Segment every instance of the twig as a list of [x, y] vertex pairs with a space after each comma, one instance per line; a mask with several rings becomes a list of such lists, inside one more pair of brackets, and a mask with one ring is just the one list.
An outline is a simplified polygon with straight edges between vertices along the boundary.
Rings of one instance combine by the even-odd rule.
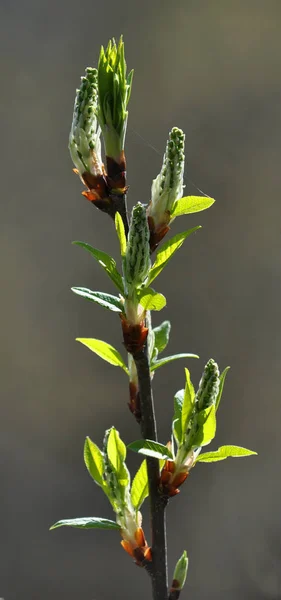
[[[159, 467], [159, 463], [156, 459], [147, 457], [147, 466], [149, 489], [152, 538], [152, 548], [153, 566], [151, 574], [152, 579], [153, 597], [154, 600], [168, 600], [167, 548], [166, 539], [165, 509], [167, 504], [167, 499], [162, 497], [159, 491], [159, 480], [160, 474]], [[146, 347], [134, 355], [138, 375], [141, 415], [142, 413], [141, 428], [143, 438], [157, 441], [157, 436], [150, 371], [147, 353]]]
[[169, 594], [169, 596], [168, 600], [178, 600], [180, 596], [181, 590], [171, 590]]
[[114, 220], [116, 212], [120, 212], [119, 213], [123, 221], [125, 232], [126, 237], [127, 239], [129, 228], [127, 212], [127, 207], [126, 194], [122, 194], [122, 195], [115, 194], [111, 191], [109, 195], [112, 203], [112, 208], [109, 212], [110, 216], [112, 216], [113, 220]]

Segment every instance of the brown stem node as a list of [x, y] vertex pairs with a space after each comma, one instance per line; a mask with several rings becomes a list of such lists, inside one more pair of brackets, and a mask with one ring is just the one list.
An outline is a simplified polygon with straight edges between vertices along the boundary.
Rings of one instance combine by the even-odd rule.
[[148, 329], [145, 325], [144, 320], [137, 324], [130, 324], [122, 313], [121, 318], [124, 345], [127, 351], [133, 355], [136, 353], [140, 352], [143, 348], [147, 338], [148, 333]]

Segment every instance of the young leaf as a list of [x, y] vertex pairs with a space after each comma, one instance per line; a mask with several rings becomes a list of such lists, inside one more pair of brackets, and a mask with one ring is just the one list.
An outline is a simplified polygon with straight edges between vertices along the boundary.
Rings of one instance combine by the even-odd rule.
[[253, 455], [257, 455], [257, 452], [256, 452], [237, 446], [228, 445], [219, 447], [217, 451], [213, 451], [201, 454], [197, 457], [196, 462], [214, 462], [224, 460], [229, 457], [233, 457], [233, 458]]
[[126, 454], [126, 447], [121, 439], [117, 430], [113, 426], [110, 431], [107, 443], [107, 455], [110, 462], [117, 476], [119, 484], [122, 486], [127, 486], [129, 483], [129, 473], [127, 469], [125, 464]]
[[88, 437], [86, 437], [84, 448], [84, 461], [87, 468], [90, 474], [96, 483], [102, 487], [106, 485], [103, 478], [104, 468], [104, 461], [102, 453], [96, 444]]
[[222, 373], [221, 372], [220, 379], [219, 392], [216, 401], [216, 411], [218, 410], [221, 399], [222, 394], [224, 386], [225, 379], [230, 367], [226, 367]]
[[148, 481], [147, 468], [146, 459], [141, 464], [133, 480], [131, 488], [131, 499], [133, 506], [136, 510], [139, 510], [142, 504], [145, 499], [149, 494]]
[[152, 440], [146, 440], [138, 440], [133, 442], [127, 446], [129, 449], [140, 454], [141, 454], [159, 459], [173, 460], [173, 456], [169, 449], [164, 445], [159, 443]]
[[188, 196], [180, 199], [176, 201], [172, 209], [171, 213], [171, 217], [174, 218], [182, 215], [194, 213], [205, 210], [211, 206], [215, 201], [214, 199], [209, 197], [203, 196], [204, 197], [198, 196]]
[[110, 461], [117, 474], [120, 470], [122, 465], [125, 461], [126, 457], [126, 447], [124, 443], [121, 439], [117, 430], [112, 426], [108, 439], [107, 446], [107, 454]]
[[121, 303], [119, 298], [110, 294], [99, 292], [93, 291], [87, 288], [74, 287], [71, 288], [74, 293], [85, 298], [90, 301], [98, 304], [105, 308], [114, 312], [119, 312], [119, 313], [123, 312], [123, 307]]
[[113, 529], [117, 530], [120, 529], [120, 525], [113, 521], [106, 519], [95, 517], [83, 517], [85, 518], [68, 519], [64, 520], [60, 520], [50, 527], [50, 531], [51, 530], [64, 526], [83, 529]]
[[116, 212], [115, 217], [115, 226], [119, 240], [120, 244], [120, 252], [122, 257], [124, 257], [126, 253], [127, 242], [125, 232], [124, 224], [121, 216], [119, 212]]
[[184, 389], [182, 389], [177, 392], [174, 397], [174, 405], [173, 426], [172, 424], [173, 433], [178, 445], [180, 445], [182, 441], [183, 437], [182, 430], [182, 410], [184, 395]]
[[175, 360], [183, 358], [199, 358], [199, 356], [194, 354], [188, 353], [183, 353], [179, 354], [166, 357], [159, 359], [152, 363], [150, 368], [151, 372], [168, 363]]
[[102, 267], [116, 286], [123, 295], [124, 289], [122, 278], [116, 267], [116, 262], [111, 256], [106, 253], [99, 250], [86, 243], [79, 241], [74, 241], [73, 244], [77, 245], [83, 248], [92, 254], [97, 261]]
[[126, 373], [128, 376], [128, 369], [122, 357], [118, 351], [114, 347], [107, 343], [101, 340], [90, 338], [76, 338], [76, 340], [84, 345], [104, 360], [115, 366], [121, 367]]
[[154, 346], [157, 348], [159, 354], [165, 349], [168, 343], [171, 327], [171, 323], [167, 320], [157, 327], [156, 326], [153, 330], [155, 338]]
[[215, 405], [211, 406], [199, 412], [197, 416], [197, 421], [198, 429], [192, 443], [193, 447], [198, 447], [208, 445], [212, 440], [215, 436], [216, 430], [216, 414]]
[[198, 226], [187, 231], [180, 233], [176, 235], [165, 243], [163, 245], [157, 253], [155, 261], [150, 271], [148, 279], [149, 286], [153, 280], [159, 275], [173, 255], [181, 246], [186, 238], [191, 234], [202, 227]]
[[138, 298], [141, 305], [145, 310], [154, 310], [159, 311], [166, 306], [166, 300], [165, 296], [160, 293], [158, 293], [154, 290], [149, 287], [140, 291]]
[[181, 417], [181, 421], [182, 439], [179, 441], [182, 442], [185, 433], [187, 429], [194, 406], [195, 394], [194, 388], [190, 378], [189, 370], [185, 367], [186, 382], [182, 406]]

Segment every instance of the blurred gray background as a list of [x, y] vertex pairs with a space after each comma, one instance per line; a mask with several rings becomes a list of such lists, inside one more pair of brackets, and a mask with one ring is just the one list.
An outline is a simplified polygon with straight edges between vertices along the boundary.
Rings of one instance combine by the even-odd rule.
[[[259, 457], [198, 466], [168, 509], [169, 576], [179, 555], [186, 548], [191, 562], [183, 598], [195, 600], [281, 599], [281, 573], [280, 388], [281, 331], [280, 315], [281, 283], [280, 197], [281, 193], [281, 101], [281, 0], [208, 0], [104, 2], [93, 0], [1, 0], [1, 142], [2, 188], [1, 217], [1, 388], [0, 596], [7, 600], [108, 600], [119, 597], [125, 600], [151, 598], [148, 575], [135, 567], [120, 546], [118, 533], [60, 529], [49, 533], [48, 527], [59, 518], [94, 515], [112, 518], [110, 507], [99, 488], [91, 481], [83, 464], [82, 449], [86, 434], [101, 444], [105, 428], [115, 424], [127, 443], [139, 437], [138, 427], [127, 410], [127, 384], [125, 374], [105, 363], [74, 341], [76, 336], [104, 338], [122, 351], [119, 318], [74, 296], [69, 289], [75, 284], [113, 292], [110, 281], [89, 255], [70, 243], [75, 239], [84, 240], [105, 251], [117, 254], [117, 243], [110, 220], [79, 195], [83, 187], [73, 174], [67, 147], [75, 90], [86, 65], [96, 65], [100, 44], [106, 44], [109, 37], [124, 34], [128, 66], [135, 69], [127, 142], [129, 204], [149, 200], [151, 181], [159, 171], [168, 131], [176, 124], [186, 132], [187, 177], [186, 193], [198, 193], [191, 181], [218, 201], [210, 211], [176, 220], [172, 234], [200, 223], [204, 228], [187, 241], [159, 279], [157, 288], [167, 295], [167, 308], [153, 320], [172, 319], [170, 350], [199, 352], [201, 360], [188, 362], [196, 385], [205, 362], [212, 355], [222, 367], [231, 366], [220, 411], [217, 438], [212, 447], [231, 442], [257, 450]], [[166, 443], [170, 429], [173, 393], [183, 386], [183, 360], [158, 371], [154, 388], [160, 440]], [[129, 466], [135, 471], [140, 459], [130, 455]], [[149, 525], [145, 508], [145, 528], [149, 538]]]

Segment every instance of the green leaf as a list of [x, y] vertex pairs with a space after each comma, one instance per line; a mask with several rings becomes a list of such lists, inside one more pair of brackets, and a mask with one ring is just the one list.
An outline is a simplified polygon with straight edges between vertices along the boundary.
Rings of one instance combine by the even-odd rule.
[[216, 401], [216, 411], [218, 410], [221, 399], [222, 394], [224, 386], [225, 379], [230, 367], [226, 367], [222, 373], [221, 372], [220, 379], [219, 392]]
[[194, 213], [202, 211], [212, 206], [215, 201], [214, 199], [209, 197], [203, 196], [204, 197], [198, 196], [188, 196], [180, 199], [176, 201], [172, 209], [171, 213], [171, 217], [174, 218], [182, 215]]
[[99, 292], [93, 291], [87, 288], [75, 287], [71, 287], [72, 291], [76, 294], [85, 298], [90, 301], [98, 304], [105, 308], [110, 310], [114, 312], [123, 313], [123, 306], [121, 303], [119, 298], [110, 294]]
[[124, 257], [126, 253], [127, 242], [125, 232], [124, 224], [121, 216], [119, 212], [116, 212], [115, 217], [115, 226], [119, 240], [120, 244], [120, 252], [122, 257]]
[[131, 499], [133, 506], [136, 510], [139, 510], [142, 504], [145, 499], [149, 494], [147, 468], [146, 459], [141, 464], [133, 480], [131, 488]]
[[189, 370], [185, 367], [186, 382], [182, 406], [181, 417], [181, 423], [182, 439], [179, 441], [182, 442], [184, 435], [187, 430], [188, 425], [191, 417], [194, 405], [195, 393], [193, 385], [191, 381], [190, 376]]
[[50, 527], [50, 531], [51, 530], [64, 526], [83, 529], [113, 529], [117, 530], [121, 528], [116, 522], [106, 519], [95, 517], [83, 517], [85, 518], [68, 519], [64, 520], [60, 520]]
[[126, 373], [128, 376], [128, 369], [122, 357], [118, 351], [112, 346], [104, 341], [92, 338], [76, 338], [76, 340], [84, 345], [104, 360], [113, 365], [121, 367]]
[[125, 461], [126, 457], [126, 446], [121, 439], [117, 430], [112, 426], [108, 439], [107, 446], [107, 454], [110, 461], [117, 474], [120, 470], [122, 465]]
[[149, 286], [153, 280], [159, 275], [173, 255], [181, 246], [186, 238], [202, 226], [197, 226], [187, 231], [180, 233], [176, 235], [165, 243], [163, 245], [157, 253], [155, 261], [150, 271], [148, 279]]
[[83, 248], [93, 255], [97, 261], [102, 267], [116, 286], [123, 295], [124, 289], [122, 278], [116, 267], [116, 262], [111, 256], [106, 253], [99, 250], [86, 243], [79, 241], [74, 241], [73, 244], [79, 246]]
[[86, 437], [84, 448], [84, 458], [85, 464], [90, 474], [96, 483], [102, 487], [106, 486], [105, 482], [103, 478], [104, 468], [104, 461], [102, 453], [96, 444], [88, 437]]
[[178, 354], [162, 358], [153, 362], [150, 368], [151, 372], [168, 363], [175, 360], [183, 358], [199, 358], [199, 356], [194, 354], [188, 353], [180, 353], [182, 354]]
[[216, 412], [215, 405], [212, 406], [200, 411], [197, 416], [197, 421], [198, 429], [192, 443], [192, 447], [198, 447], [208, 445], [212, 440], [215, 436], [216, 430]]
[[138, 296], [139, 302], [145, 310], [154, 310], [159, 311], [163, 309], [166, 305], [166, 300], [165, 296], [160, 293], [158, 293], [154, 290], [149, 287], [141, 290]]
[[184, 395], [184, 389], [182, 389], [177, 392], [174, 397], [174, 412], [172, 430], [173, 428], [173, 434], [176, 440], [178, 445], [180, 445], [182, 441], [183, 437], [182, 432], [182, 410]]
[[257, 455], [257, 452], [246, 449], [242, 447], [229, 445], [219, 447], [217, 451], [213, 451], [206, 453], [201, 454], [197, 457], [196, 462], [214, 462], [224, 460], [229, 457], [233, 457], [233, 458], [253, 455]]
[[157, 327], [156, 326], [153, 330], [155, 338], [154, 346], [158, 349], [158, 353], [161, 353], [166, 347], [168, 343], [171, 327], [171, 323], [167, 320]]
[[126, 454], [126, 447], [121, 439], [117, 430], [112, 426], [108, 439], [107, 444], [107, 455], [112, 467], [116, 473], [118, 479], [119, 485], [125, 486], [129, 484], [129, 473], [125, 464]]
[[148, 456], [159, 459], [173, 460], [173, 456], [169, 449], [164, 445], [154, 441], [146, 439], [147, 440], [139, 440], [135, 441], [128, 445], [128, 449], [143, 455]]

